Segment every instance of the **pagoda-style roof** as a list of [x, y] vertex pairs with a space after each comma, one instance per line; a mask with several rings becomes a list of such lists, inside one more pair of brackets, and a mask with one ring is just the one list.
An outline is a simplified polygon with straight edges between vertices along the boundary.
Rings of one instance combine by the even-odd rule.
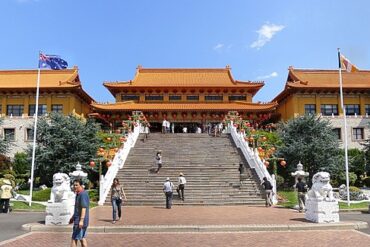
[[[53, 91], [62, 91], [71, 90], [76, 93], [84, 99], [89, 104], [94, 101], [82, 88], [80, 78], [79, 80], [78, 67], [62, 70], [41, 70], [40, 75], [40, 92]], [[35, 92], [37, 84], [38, 70], [0, 70], [0, 93], [18, 92], [22, 91], [27, 92]]]
[[265, 84], [262, 82], [240, 81], [234, 79], [231, 73], [231, 69], [228, 65], [226, 68], [146, 68], [139, 66], [136, 71], [136, 74], [133, 80], [120, 82], [105, 82], [104, 86], [108, 88], [110, 92], [114, 95], [120, 91], [120, 89], [139, 88], [243, 88], [249, 90], [254, 95]]
[[[337, 70], [306, 69], [296, 69], [290, 66], [287, 81], [284, 90], [277, 96], [272, 100], [279, 102], [287, 96], [293, 93], [298, 91], [305, 92], [317, 92], [322, 91], [326, 92], [339, 93], [339, 71]], [[370, 71], [366, 70], [362, 70], [355, 72], [350, 72], [342, 71], [342, 85], [344, 91], [350, 91], [354, 92], [358, 91], [370, 93]]]
[[132, 101], [128, 101], [126, 102], [120, 102], [108, 104], [104, 104], [94, 103], [92, 105], [94, 111], [120, 111], [124, 110], [131, 111], [137, 110], [144, 111], [227, 111], [234, 110], [238, 111], [259, 112], [270, 111], [274, 110], [277, 106], [277, 102], [267, 103], [254, 103], [241, 101], [237, 101], [230, 103], [136, 103]]

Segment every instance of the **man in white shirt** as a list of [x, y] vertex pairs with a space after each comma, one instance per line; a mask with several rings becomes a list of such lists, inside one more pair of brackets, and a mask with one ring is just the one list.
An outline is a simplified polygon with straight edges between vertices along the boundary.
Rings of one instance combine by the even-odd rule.
[[167, 177], [166, 181], [163, 186], [163, 192], [165, 193], [166, 199], [166, 207], [167, 209], [171, 209], [172, 203], [173, 192], [173, 188], [174, 186], [172, 182], [171, 182], [169, 177]]
[[165, 134], [166, 132], [166, 130], [167, 122], [165, 118], [162, 123], [162, 133]]
[[166, 121], [166, 132], [169, 133], [170, 133], [170, 123], [167, 119]]
[[184, 200], [184, 190], [186, 182], [186, 180], [183, 173], [180, 173], [178, 179], [178, 191], [179, 197], [183, 202]]

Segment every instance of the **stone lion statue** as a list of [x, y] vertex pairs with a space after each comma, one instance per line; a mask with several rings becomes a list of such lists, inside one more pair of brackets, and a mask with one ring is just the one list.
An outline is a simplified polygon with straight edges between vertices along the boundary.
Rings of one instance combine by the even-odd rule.
[[53, 186], [51, 189], [51, 193], [49, 202], [55, 203], [60, 202], [61, 202], [70, 198], [71, 194], [73, 195], [73, 194], [70, 187], [70, 179], [68, 175], [64, 173], [57, 173], [53, 175]]
[[318, 172], [313, 176], [312, 181], [313, 182], [312, 187], [308, 192], [307, 195], [308, 198], [314, 198], [319, 200], [330, 201], [336, 201], [336, 200], [333, 195], [333, 189], [330, 183], [330, 174], [327, 172]]

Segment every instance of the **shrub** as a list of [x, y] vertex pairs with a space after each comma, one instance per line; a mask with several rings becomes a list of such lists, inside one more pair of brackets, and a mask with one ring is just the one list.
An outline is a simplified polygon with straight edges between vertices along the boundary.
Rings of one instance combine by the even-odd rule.
[[52, 188], [48, 188], [44, 190], [34, 191], [33, 193], [32, 200], [37, 201], [48, 201], [50, 197], [51, 189]]
[[350, 186], [349, 189], [350, 192], [359, 192], [362, 191], [358, 188], [354, 186]]
[[[351, 172], [349, 172], [349, 184], [350, 186], [354, 185], [357, 179], [357, 175], [355, 173]], [[338, 179], [341, 182], [339, 183], [346, 184], [346, 177], [345, 173], [344, 173], [340, 174], [340, 175]]]
[[364, 179], [363, 182], [363, 183], [366, 187], [370, 187], [370, 177], [368, 177]]
[[283, 177], [279, 175], [276, 175], [276, 181], [277, 187], [282, 187], [283, 186], [285, 181]]

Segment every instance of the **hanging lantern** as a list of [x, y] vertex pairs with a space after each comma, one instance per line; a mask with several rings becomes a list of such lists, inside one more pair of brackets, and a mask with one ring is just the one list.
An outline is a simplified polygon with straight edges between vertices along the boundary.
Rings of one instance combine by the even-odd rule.
[[283, 160], [280, 162], [281, 166], [285, 167], [286, 166], [286, 162], [287, 161]]
[[172, 115], [173, 119], [176, 119], [177, 117], [177, 112], [173, 112]]
[[99, 150], [99, 152], [103, 153], [105, 151], [103, 147], [100, 147]]
[[108, 168], [112, 165], [111, 161], [107, 161], [106, 163], [106, 167], [108, 167]]
[[106, 139], [109, 143], [112, 139], [111, 137], [107, 137]]
[[269, 162], [267, 161], [265, 161], [264, 164], [266, 167], [267, 169], [269, 166]]
[[92, 168], [96, 166], [94, 165], [96, 165], [94, 161], [90, 161], [89, 164], [89, 166]]
[[197, 115], [197, 113], [195, 112], [192, 113], [192, 118], [195, 119]]

